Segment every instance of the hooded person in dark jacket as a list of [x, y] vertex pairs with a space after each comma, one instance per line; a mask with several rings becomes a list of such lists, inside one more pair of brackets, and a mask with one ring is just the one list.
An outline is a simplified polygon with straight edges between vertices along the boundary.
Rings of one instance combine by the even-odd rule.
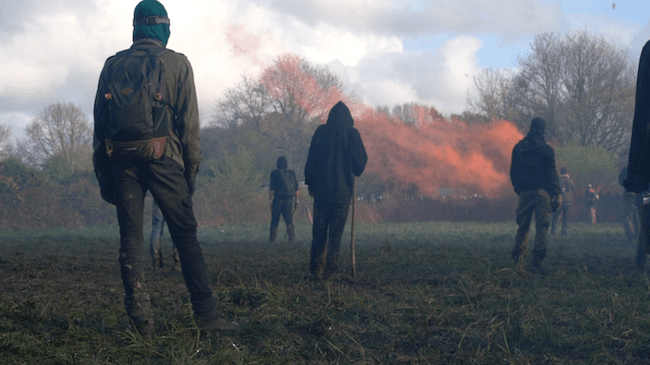
[[343, 102], [338, 102], [330, 111], [326, 124], [319, 126], [313, 135], [305, 168], [305, 182], [308, 187], [310, 196], [314, 198], [314, 212], [312, 233], [313, 237], [311, 251], [310, 272], [314, 279], [327, 279], [338, 270], [338, 258], [341, 240], [354, 190], [354, 176], [359, 176], [363, 173], [368, 158], [360, 134], [353, 126], [354, 121], [348, 108]]
[[646, 256], [645, 252], [650, 252], [650, 199], [647, 195], [650, 187], [650, 63], [650, 40], [644, 46], [641, 53], [637, 77], [635, 107], [632, 129], [630, 150], [626, 177], [622, 182], [627, 192], [636, 193], [636, 202], [639, 213], [639, 223], [641, 244], [645, 249], [643, 253], [640, 246], [637, 250], [637, 270], [644, 271]]
[[532, 120], [529, 133], [513, 148], [510, 175], [515, 192], [519, 195], [519, 201], [516, 213], [516, 221], [519, 226], [515, 238], [515, 246], [512, 252], [516, 270], [520, 272], [524, 271], [524, 257], [527, 251], [528, 235], [533, 214], [535, 218], [536, 233], [532, 261], [532, 272], [543, 274], [541, 262], [546, 255], [547, 235], [552, 211], [557, 211], [562, 203], [561, 191], [555, 163], [554, 150], [544, 141], [545, 121], [541, 118], [536, 118]]
[[271, 202], [270, 207], [272, 213], [269, 242], [273, 243], [276, 239], [280, 217], [283, 217], [286, 225], [288, 238], [290, 243], [295, 242], [295, 232], [293, 220], [294, 207], [298, 207], [299, 189], [297, 180], [294, 171], [288, 168], [287, 160], [285, 156], [280, 156], [277, 160], [276, 165], [277, 169], [272, 171], [270, 176], [269, 197]]

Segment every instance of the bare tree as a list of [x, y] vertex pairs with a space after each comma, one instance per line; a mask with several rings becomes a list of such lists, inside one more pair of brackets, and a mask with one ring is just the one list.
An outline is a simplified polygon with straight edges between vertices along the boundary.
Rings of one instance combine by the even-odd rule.
[[7, 144], [11, 135], [11, 129], [3, 124], [0, 124], [0, 160], [4, 159], [7, 157], [7, 153], [6, 148], [7, 148]]
[[478, 94], [467, 101], [471, 110], [492, 119], [496, 117], [513, 121], [523, 130], [527, 129], [531, 119], [538, 116], [547, 120], [547, 137], [560, 143], [574, 141], [582, 145], [601, 145], [611, 153], [619, 155], [624, 154], [629, 137], [633, 108], [635, 81], [635, 67], [629, 60], [627, 52], [601, 38], [585, 32], [578, 32], [562, 35], [547, 33], [537, 35], [531, 44], [531, 52], [518, 58], [518, 69], [512, 74], [486, 69], [473, 80]]
[[506, 101], [511, 81], [511, 77], [507, 71], [500, 69], [495, 70], [491, 68], [482, 70], [480, 74], [474, 77], [474, 86], [477, 91], [477, 96], [468, 98], [468, 106], [470, 110], [484, 115], [489, 120], [505, 118], [507, 113], [506, 106]]
[[44, 108], [36, 118], [26, 127], [26, 162], [40, 166], [43, 166], [48, 159], [57, 156], [61, 157], [72, 171], [83, 169], [87, 167], [89, 158], [89, 151], [91, 151], [92, 132], [86, 115], [76, 106], [70, 103], [53, 103]]
[[566, 37], [562, 45], [564, 59], [561, 76], [565, 91], [565, 117], [561, 127], [567, 138], [576, 141], [585, 146], [598, 145], [613, 153], [621, 153], [629, 142], [629, 134], [634, 107], [635, 75], [634, 68], [626, 52], [616, 47], [602, 38], [592, 36], [585, 32], [579, 32]]
[[313, 65], [293, 55], [285, 55], [280, 57], [271, 65], [265, 69], [258, 79], [245, 78], [236, 86], [226, 91], [223, 97], [218, 101], [210, 135], [219, 136], [219, 148], [210, 150], [211, 155], [218, 155], [218, 149], [234, 154], [240, 146], [256, 152], [257, 168], [263, 169], [275, 164], [275, 159], [280, 154], [286, 155], [291, 167], [300, 174], [304, 165], [311, 136], [318, 124], [324, 121], [334, 103], [342, 98], [351, 98], [341, 94], [342, 83], [337, 76], [324, 67]]

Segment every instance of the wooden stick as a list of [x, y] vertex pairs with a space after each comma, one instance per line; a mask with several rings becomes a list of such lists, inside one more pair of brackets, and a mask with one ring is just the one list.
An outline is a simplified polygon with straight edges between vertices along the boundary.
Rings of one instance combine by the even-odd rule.
[[356, 179], [353, 174], [353, 197], [352, 206], [351, 229], [351, 262], [352, 270], [351, 272], [352, 278], [356, 278], [356, 259], [355, 250], [356, 252], [355, 245], [355, 212], [357, 196], [356, 191]]

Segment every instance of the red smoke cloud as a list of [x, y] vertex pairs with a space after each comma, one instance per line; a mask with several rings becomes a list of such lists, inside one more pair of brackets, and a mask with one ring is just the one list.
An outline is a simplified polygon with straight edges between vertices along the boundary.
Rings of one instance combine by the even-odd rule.
[[513, 123], [506, 121], [494, 121], [488, 124], [469, 124], [456, 119], [449, 121], [441, 117], [435, 109], [417, 105], [412, 107], [407, 116], [415, 123], [409, 125], [397, 117], [391, 117], [368, 106], [352, 100], [335, 87], [325, 89], [308, 73], [300, 69], [300, 57], [293, 55], [284, 55], [273, 65], [264, 70], [260, 80], [271, 95], [277, 98], [290, 97], [313, 117], [318, 117], [325, 123], [329, 110], [339, 101], [343, 101], [350, 109], [355, 120], [355, 126], [360, 132], [369, 156], [366, 173], [378, 173], [383, 180], [417, 185], [421, 193], [429, 196], [438, 194], [438, 188], [468, 188], [492, 197], [511, 185], [508, 174], [512, 148], [523, 136]]
[[241, 56], [250, 58], [254, 64], [262, 65], [257, 56], [257, 52], [261, 46], [261, 38], [249, 32], [244, 25], [234, 24], [227, 27], [226, 34], [227, 40], [231, 47], [233, 53], [237, 56]]

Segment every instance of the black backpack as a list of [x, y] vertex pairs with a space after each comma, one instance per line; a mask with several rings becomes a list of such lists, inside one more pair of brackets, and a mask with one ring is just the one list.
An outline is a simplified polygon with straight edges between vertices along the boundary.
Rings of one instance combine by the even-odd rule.
[[298, 190], [297, 181], [293, 170], [285, 169], [280, 169], [276, 171], [278, 171], [279, 177], [279, 185], [276, 192], [279, 196], [294, 196]]
[[[116, 54], [110, 67], [105, 72], [107, 82], [105, 98], [106, 104], [104, 119], [107, 124], [108, 135], [105, 141], [106, 153], [111, 160], [148, 161], [159, 158], [163, 155], [167, 139], [171, 131], [175, 126], [177, 115], [175, 108], [166, 100], [163, 87], [165, 70], [164, 63], [160, 56], [169, 50], [162, 48], [131, 48]], [[172, 118], [167, 110], [168, 106], [172, 112]]]

